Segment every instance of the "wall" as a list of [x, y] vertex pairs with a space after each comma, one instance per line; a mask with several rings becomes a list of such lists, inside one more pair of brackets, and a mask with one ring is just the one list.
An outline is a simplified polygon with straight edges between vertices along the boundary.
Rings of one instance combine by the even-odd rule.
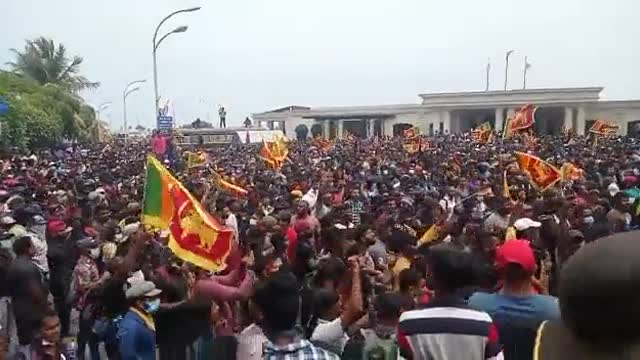
[[426, 113], [421, 111], [417, 112], [400, 114], [395, 115], [394, 118], [386, 119], [384, 125], [385, 135], [392, 136], [393, 134], [393, 126], [397, 124], [406, 123], [414, 125], [420, 129], [421, 134], [428, 134], [429, 130], [429, 124], [433, 123], [434, 130], [438, 130], [439, 122], [441, 121], [440, 112], [436, 111]]
[[307, 126], [308, 130], [308, 137], [311, 138], [311, 128], [316, 122], [312, 119], [303, 118], [298, 116], [290, 116], [285, 119], [285, 130], [287, 138], [292, 139], [296, 139], [296, 134], [295, 129], [298, 125], [303, 124]]
[[640, 108], [602, 108], [592, 107], [586, 109], [586, 121], [600, 119], [608, 121], [616, 124], [619, 126], [619, 130], [618, 134], [623, 135], [627, 135], [627, 123], [640, 120]]

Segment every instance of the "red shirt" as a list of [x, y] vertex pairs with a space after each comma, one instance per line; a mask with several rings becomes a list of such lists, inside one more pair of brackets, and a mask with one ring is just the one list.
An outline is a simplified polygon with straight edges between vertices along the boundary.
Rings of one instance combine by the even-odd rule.
[[297, 233], [294, 228], [294, 227], [290, 225], [286, 230], [285, 236], [288, 241], [287, 252], [287, 256], [289, 260], [289, 263], [293, 263], [295, 259], [295, 256], [298, 239], [297, 238]]

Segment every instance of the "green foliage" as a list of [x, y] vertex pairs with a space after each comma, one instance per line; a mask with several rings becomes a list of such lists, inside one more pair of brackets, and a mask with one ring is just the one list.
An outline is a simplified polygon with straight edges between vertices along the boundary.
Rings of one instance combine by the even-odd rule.
[[62, 139], [62, 122], [63, 116], [60, 110], [60, 103], [43, 88], [36, 83], [27, 79], [22, 78], [17, 75], [5, 72], [0, 72], [0, 97], [9, 104], [9, 112], [0, 118], [2, 129], [0, 140], [6, 145], [22, 147], [45, 147]]
[[82, 90], [96, 87], [100, 84], [88, 81], [85, 77], [79, 74], [79, 68], [83, 60], [80, 56], [69, 57], [63, 44], [56, 45], [52, 40], [41, 37], [36, 39], [27, 41], [23, 51], [11, 50], [15, 55], [15, 61], [8, 63], [12, 72], [0, 71], [0, 97], [9, 104], [9, 112], [0, 118], [2, 129], [0, 140], [4, 146], [33, 147], [47, 147], [64, 139], [87, 141], [94, 141], [107, 130], [96, 118], [95, 111], [77, 94]]

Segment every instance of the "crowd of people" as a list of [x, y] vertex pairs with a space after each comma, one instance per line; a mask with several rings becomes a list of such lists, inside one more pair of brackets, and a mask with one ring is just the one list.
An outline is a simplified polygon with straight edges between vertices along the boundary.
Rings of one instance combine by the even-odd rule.
[[[332, 141], [290, 141], [287, 159], [279, 170], [268, 167], [257, 155], [257, 147], [243, 144], [207, 149], [209, 163], [188, 169], [181, 157], [188, 150], [171, 145], [161, 159], [204, 207], [235, 233], [225, 271], [213, 274], [177, 257], [168, 247], [169, 230], [146, 227], [140, 220], [144, 194], [144, 165], [151, 148], [149, 141], [5, 153], [0, 158], [0, 359], [299, 359], [312, 360], [335, 359], [640, 359], [637, 335], [640, 265], [640, 245], [633, 230], [640, 225], [640, 142], [628, 137], [591, 138], [569, 134], [539, 137], [535, 144], [518, 137], [481, 142], [468, 134], [443, 134], [424, 138], [431, 146], [415, 153], [406, 153], [402, 138], [349, 139]], [[556, 166], [568, 161], [583, 170], [581, 178], [563, 181], [548, 189], [538, 189], [515, 163], [514, 151], [530, 152]], [[211, 180], [213, 171], [249, 192], [244, 196], [223, 191]]]

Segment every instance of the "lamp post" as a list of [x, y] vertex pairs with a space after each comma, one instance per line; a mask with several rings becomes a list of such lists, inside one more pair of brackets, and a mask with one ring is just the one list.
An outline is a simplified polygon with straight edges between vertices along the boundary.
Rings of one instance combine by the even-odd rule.
[[162, 42], [162, 41], [172, 34], [177, 33], [181, 33], [187, 31], [188, 27], [186, 26], [180, 26], [162, 36], [159, 41], [157, 39], [159, 30], [163, 23], [173, 16], [181, 13], [198, 11], [202, 7], [191, 7], [193, 8], [182, 9], [174, 12], [168, 15], [160, 21], [155, 30], [153, 38], [153, 68], [154, 90], [154, 115], [157, 119], [158, 113], [159, 98], [158, 89], [157, 59], [156, 55], [157, 49]]
[[111, 106], [112, 104], [112, 102], [102, 102], [96, 109], [96, 118], [99, 122], [100, 120], [100, 115], [102, 111], [103, 110]]
[[511, 50], [506, 53], [505, 62], [505, 76], [504, 91], [508, 90], [507, 89], [508, 81], [508, 74], [509, 62], [509, 58], [511, 55], [515, 50]]
[[146, 82], [146, 80], [137, 80], [131, 82], [127, 84], [123, 92], [123, 119], [124, 133], [124, 137], [125, 143], [127, 142], [128, 128], [127, 119], [127, 115], [126, 100], [129, 94], [136, 91], [140, 89], [139, 85], [132, 88], [132, 86]]

